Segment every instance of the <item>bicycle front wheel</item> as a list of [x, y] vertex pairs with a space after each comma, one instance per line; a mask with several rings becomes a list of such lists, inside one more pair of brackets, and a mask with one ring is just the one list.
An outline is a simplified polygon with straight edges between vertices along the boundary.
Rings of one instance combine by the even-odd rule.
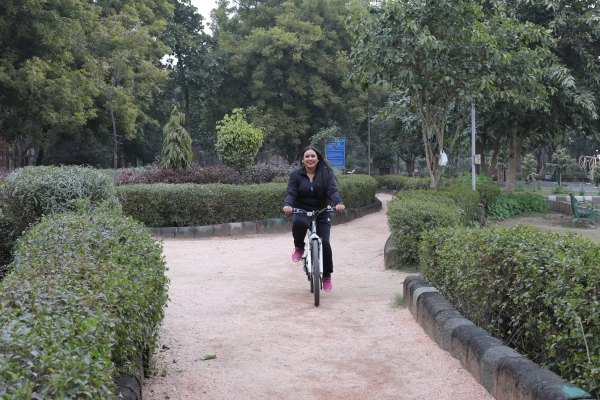
[[311, 244], [312, 257], [312, 285], [314, 301], [314, 306], [319, 306], [320, 300], [321, 279], [320, 278], [319, 255], [319, 245], [317, 240], [313, 240]]

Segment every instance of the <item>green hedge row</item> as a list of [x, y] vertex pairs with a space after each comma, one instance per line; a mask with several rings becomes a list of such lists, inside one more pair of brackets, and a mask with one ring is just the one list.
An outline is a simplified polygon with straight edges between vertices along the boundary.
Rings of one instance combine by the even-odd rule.
[[9, 263], [12, 258], [12, 251], [15, 241], [30, 225], [35, 223], [43, 216], [77, 209], [77, 203], [84, 199], [91, 205], [105, 201], [117, 202], [112, 179], [95, 169], [75, 166], [26, 167], [15, 171], [6, 177], [5, 181], [0, 186], [0, 267]]
[[529, 356], [533, 361], [545, 366], [596, 396], [600, 396], [600, 271], [597, 264], [600, 259], [600, 247], [578, 235], [541, 232], [531, 227], [518, 225], [513, 228], [500, 228], [477, 230], [454, 227], [434, 230], [423, 233], [420, 249], [420, 264], [423, 277], [431, 282], [464, 316], [502, 340], [508, 345]]
[[[287, 185], [283, 183], [269, 183], [257, 185], [238, 185], [216, 184], [199, 185], [195, 184], [148, 184], [126, 185], [117, 187], [117, 194], [123, 208], [123, 212], [148, 226], [157, 227], [168, 227], [197, 226], [257, 220], [283, 217], [282, 210]], [[356, 175], [339, 177], [338, 189], [347, 208], [352, 208], [371, 204], [375, 198], [376, 184], [375, 180], [367, 176]]]
[[155, 349], [157, 341], [157, 332], [167, 300], [167, 283], [161, 246], [152, 239], [142, 225], [122, 216], [120, 211], [108, 207], [91, 212], [56, 214], [31, 227], [17, 242], [14, 259], [8, 274], [0, 284], [0, 399], [30, 399], [113, 398], [114, 380], [120, 372], [132, 372], [131, 357], [140, 349]]
[[378, 188], [393, 190], [399, 191], [406, 190], [429, 189], [431, 180], [429, 177], [423, 178], [408, 177], [408, 176], [393, 174], [395, 175], [389, 175], [375, 176], [374, 178], [376, 179]]

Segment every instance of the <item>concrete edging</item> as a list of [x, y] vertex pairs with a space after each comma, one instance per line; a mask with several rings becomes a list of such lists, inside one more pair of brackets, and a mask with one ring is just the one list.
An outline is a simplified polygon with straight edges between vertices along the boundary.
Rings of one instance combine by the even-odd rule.
[[497, 400], [521, 399], [542, 400], [558, 400], [593, 399], [591, 395], [551, 372], [539, 366], [507, 346], [484, 330], [462, 316], [436, 289], [418, 275], [406, 276], [403, 286], [403, 292], [405, 303], [417, 322], [421, 325], [426, 334], [437, 343], [439, 347], [449, 352], [452, 356], [460, 361], [462, 366]]
[[[292, 224], [292, 217], [279, 218], [255, 221], [237, 222], [214, 225], [189, 227], [148, 227], [153, 236], [161, 238], [178, 239], [199, 239], [204, 238], [259, 234], [267, 234], [291, 232]], [[346, 223], [369, 214], [382, 210], [382, 204], [380, 200], [375, 197], [375, 201], [369, 205], [351, 209], [347, 209], [342, 213], [332, 214], [332, 225]]]

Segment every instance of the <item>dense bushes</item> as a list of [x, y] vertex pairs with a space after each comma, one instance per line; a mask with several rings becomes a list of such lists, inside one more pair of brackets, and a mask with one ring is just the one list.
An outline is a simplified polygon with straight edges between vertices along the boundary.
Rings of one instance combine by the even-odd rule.
[[225, 165], [202, 167], [198, 165], [193, 165], [185, 168], [177, 169], [165, 169], [155, 165], [143, 169], [139, 168], [135, 168], [125, 170], [119, 173], [114, 176], [114, 181], [116, 185], [134, 184], [143, 183], [188, 183], [205, 184], [214, 183], [237, 184], [253, 184], [264, 183], [273, 181], [277, 177], [288, 176], [293, 167], [291, 166], [285, 166], [279, 167], [273, 164], [256, 164], [248, 170], [241, 174], [234, 169]]
[[89, 213], [65, 213], [46, 218], [31, 228], [19, 239], [10, 272], [0, 285], [0, 397], [13, 399], [52, 398], [112, 398], [114, 380], [119, 372], [128, 372], [131, 367], [129, 358], [140, 349], [153, 349], [156, 345], [157, 329], [163, 317], [163, 309], [167, 300], [167, 280], [160, 245], [150, 238], [142, 225], [122, 216], [118, 210], [102, 209]]
[[519, 225], [513, 228], [500, 228], [481, 230], [458, 228], [439, 229], [424, 233], [421, 246], [421, 268], [424, 278], [430, 281], [464, 316], [503, 340], [508, 345], [528, 355], [533, 361], [548, 367], [566, 379], [598, 396], [600, 391], [600, 273], [598, 266], [600, 247], [577, 235], [541, 232], [531, 227]]
[[479, 206], [480, 199], [478, 191], [473, 191], [470, 185], [459, 184], [454, 185], [441, 188], [437, 191], [430, 191], [430, 195], [435, 196], [442, 195], [453, 199], [456, 205], [462, 209], [462, 214], [461, 221], [464, 225], [468, 225], [472, 221], [476, 221], [480, 220], [479, 213]]
[[437, 227], [450, 226], [457, 226], [463, 219], [464, 212], [451, 198], [437, 194], [433, 191], [418, 190], [414, 191], [399, 192], [388, 204], [388, 223], [394, 243], [398, 246], [397, 261], [401, 267], [412, 267], [418, 263], [418, 242], [422, 233]]
[[375, 176], [377, 183], [377, 187], [385, 189], [396, 190], [398, 191], [416, 189], [429, 189], [431, 180], [427, 177], [428, 178], [414, 178], [402, 175], [389, 175]]
[[[152, 184], [124, 185], [116, 189], [125, 214], [153, 227], [176, 226], [197, 226], [257, 220], [283, 217], [282, 209], [286, 191], [286, 183], [269, 183], [258, 185], [241, 185], [209, 184], [205, 185], [187, 184], [174, 185], [170, 184]], [[353, 208], [373, 203], [376, 187], [375, 181], [371, 178], [359, 175], [339, 177], [339, 191], [347, 208]]]
[[491, 221], [496, 221], [506, 219], [512, 216], [530, 212], [547, 212], [548, 206], [543, 196], [527, 192], [522, 193], [518, 193], [507, 196], [503, 194], [497, 197], [495, 201], [488, 207], [488, 219]]
[[[0, 269], [10, 261], [14, 242], [30, 224], [36, 223], [42, 216], [75, 209], [78, 201], [85, 199], [90, 206], [106, 200], [117, 202], [114, 187], [110, 178], [95, 169], [72, 166], [67, 167], [28, 167], [16, 170], [6, 177], [5, 181], [0, 186]], [[3, 276], [0, 270], [0, 278]]]

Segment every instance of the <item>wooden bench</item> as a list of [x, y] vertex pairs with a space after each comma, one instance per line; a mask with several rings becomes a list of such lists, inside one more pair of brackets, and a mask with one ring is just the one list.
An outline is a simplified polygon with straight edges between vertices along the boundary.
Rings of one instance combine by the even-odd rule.
[[575, 222], [583, 221], [587, 221], [593, 223], [598, 229], [598, 226], [594, 219], [600, 215], [600, 210], [598, 210], [597, 205], [589, 201], [578, 201], [573, 194], [570, 194], [572, 210], [575, 218], [572, 221], [572, 227], [574, 227]]

